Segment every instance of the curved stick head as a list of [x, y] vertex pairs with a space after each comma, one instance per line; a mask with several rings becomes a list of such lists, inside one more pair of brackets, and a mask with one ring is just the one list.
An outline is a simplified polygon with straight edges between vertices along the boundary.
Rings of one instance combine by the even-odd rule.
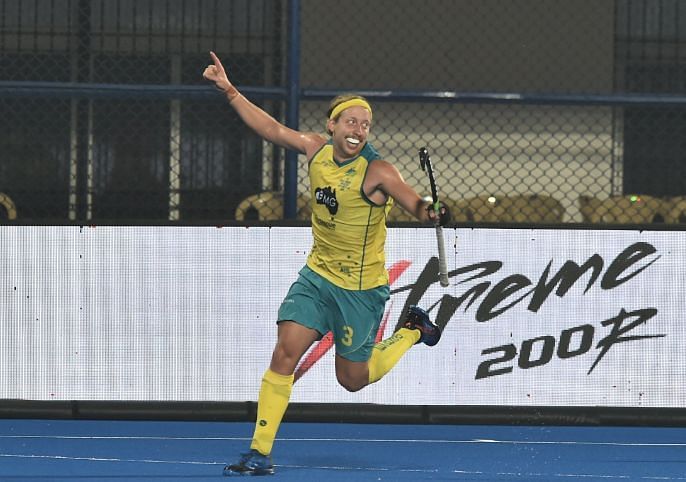
[[423, 147], [419, 150], [420, 164], [421, 168], [424, 172], [426, 170], [426, 166], [427, 162], [429, 159], [428, 150], [424, 147]]

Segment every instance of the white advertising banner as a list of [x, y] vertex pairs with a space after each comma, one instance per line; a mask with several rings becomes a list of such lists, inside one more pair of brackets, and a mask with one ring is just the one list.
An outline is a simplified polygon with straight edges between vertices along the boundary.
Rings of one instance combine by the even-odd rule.
[[[327, 336], [314, 345], [299, 365], [292, 402], [459, 405], [682, 407], [686, 406], [686, 234], [682, 231], [547, 229], [445, 229], [451, 285], [445, 289], [437, 282], [436, 239], [431, 228], [390, 228], [386, 254], [392, 293], [381, 327], [384, 339], [392, 334], [408, 304], [422, 305], [445, 330], [437, 346], [416, 345], [382, 381], [351, 394], [336, 383], [333, 345]], [[275, 316], [280, 303], [305, 261], [312, 240], [308, 227], [137, 227], [1, 226], [0, 235], [0, 399], [55, 400], [254, 401], [276, 338]]]

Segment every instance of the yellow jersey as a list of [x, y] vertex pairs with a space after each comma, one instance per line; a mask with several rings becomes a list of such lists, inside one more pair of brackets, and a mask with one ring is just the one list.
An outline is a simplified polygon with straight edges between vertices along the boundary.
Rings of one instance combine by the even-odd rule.
[[391, 197], [384, 205], [377, 205], [367, 198], [362, 187], [369, 165], [380, 157], [377, 151], [367, 142], [358, 156], [340, 164], [333, 157], [333, 146], [330, 140], [309, 161], [309, 172], [311, 195], [313, 245], [307, 260], [307, 266], [337, 286], [351, 290], [365, 290], [388, 284], [388, 275], [385, 264], [386, 214], [392, 203]]

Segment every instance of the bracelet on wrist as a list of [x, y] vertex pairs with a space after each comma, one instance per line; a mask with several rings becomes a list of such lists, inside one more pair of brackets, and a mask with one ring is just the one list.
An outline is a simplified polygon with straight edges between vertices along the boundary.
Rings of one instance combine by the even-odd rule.
[[228, 85], [230, 86], [225, 90], [225, 93], [229, 101], [230, 102], [234, 100], [239, 94], [238, 90], [232, 85]]

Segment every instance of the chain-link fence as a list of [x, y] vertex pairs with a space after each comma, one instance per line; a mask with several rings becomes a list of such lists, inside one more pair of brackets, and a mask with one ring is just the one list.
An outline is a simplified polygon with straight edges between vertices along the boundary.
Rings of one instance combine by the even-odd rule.
[[[296, 218], [308, 220], [306, 159], [298, 163], [297, 186], [284, 186], [284, 151], [265, 143], [248, 130], [226, 103], [201, 77], [211, 49], [219, 54], [238, 88], [277, 119], [286, 119], [287, 67], [300, 63], [300, 129], [323, 132], [328, 99], [338, 92], [360, 92], [371, 100], [375, 111], [371, 142], [420, 193], [428, 191], [416, 157], [419, 147], [429, 147], [443, 196], [448, 200], [457, 222], [603, 222], [640, 223], [685, 221], [686, 172], [682, 146], [686, 125], [685, 104], [686, 9], [676, 0], [525, 0], [379, 0], [373, 1], [300, 0], [298, 22], [291, 22], [287, 0], [72, 0], [68, 2], [0, 0], [0, 209], [4, 216], [31, 221], [132, 222], [176, 221], [203, 222], [284, 218], [284, 192], [297, 192]], [[299, 38], [298, 58], [288, 58], [288, 42]], [[390, 220], [410, 220], [395, 207]], [[289, 25], [299, 25], [299, 35], [290, 36]]]
[[269, 152], [209, 87], [202, 77], [210, 48], [226, 54], [226, 64], [238, 85], [267, 86], [282, 84], [283, 7], [279, 1], [77, 0], [62, 2], [46, 1], [0, 0], [0, 73], [4, 85], [0, 123], [0, 190], [13, 200], [17, 218], [36, 220], [150, 221], [157, 220], [232, 220], [235, 208], [242, 198], [264, 188], [260, 162]]

